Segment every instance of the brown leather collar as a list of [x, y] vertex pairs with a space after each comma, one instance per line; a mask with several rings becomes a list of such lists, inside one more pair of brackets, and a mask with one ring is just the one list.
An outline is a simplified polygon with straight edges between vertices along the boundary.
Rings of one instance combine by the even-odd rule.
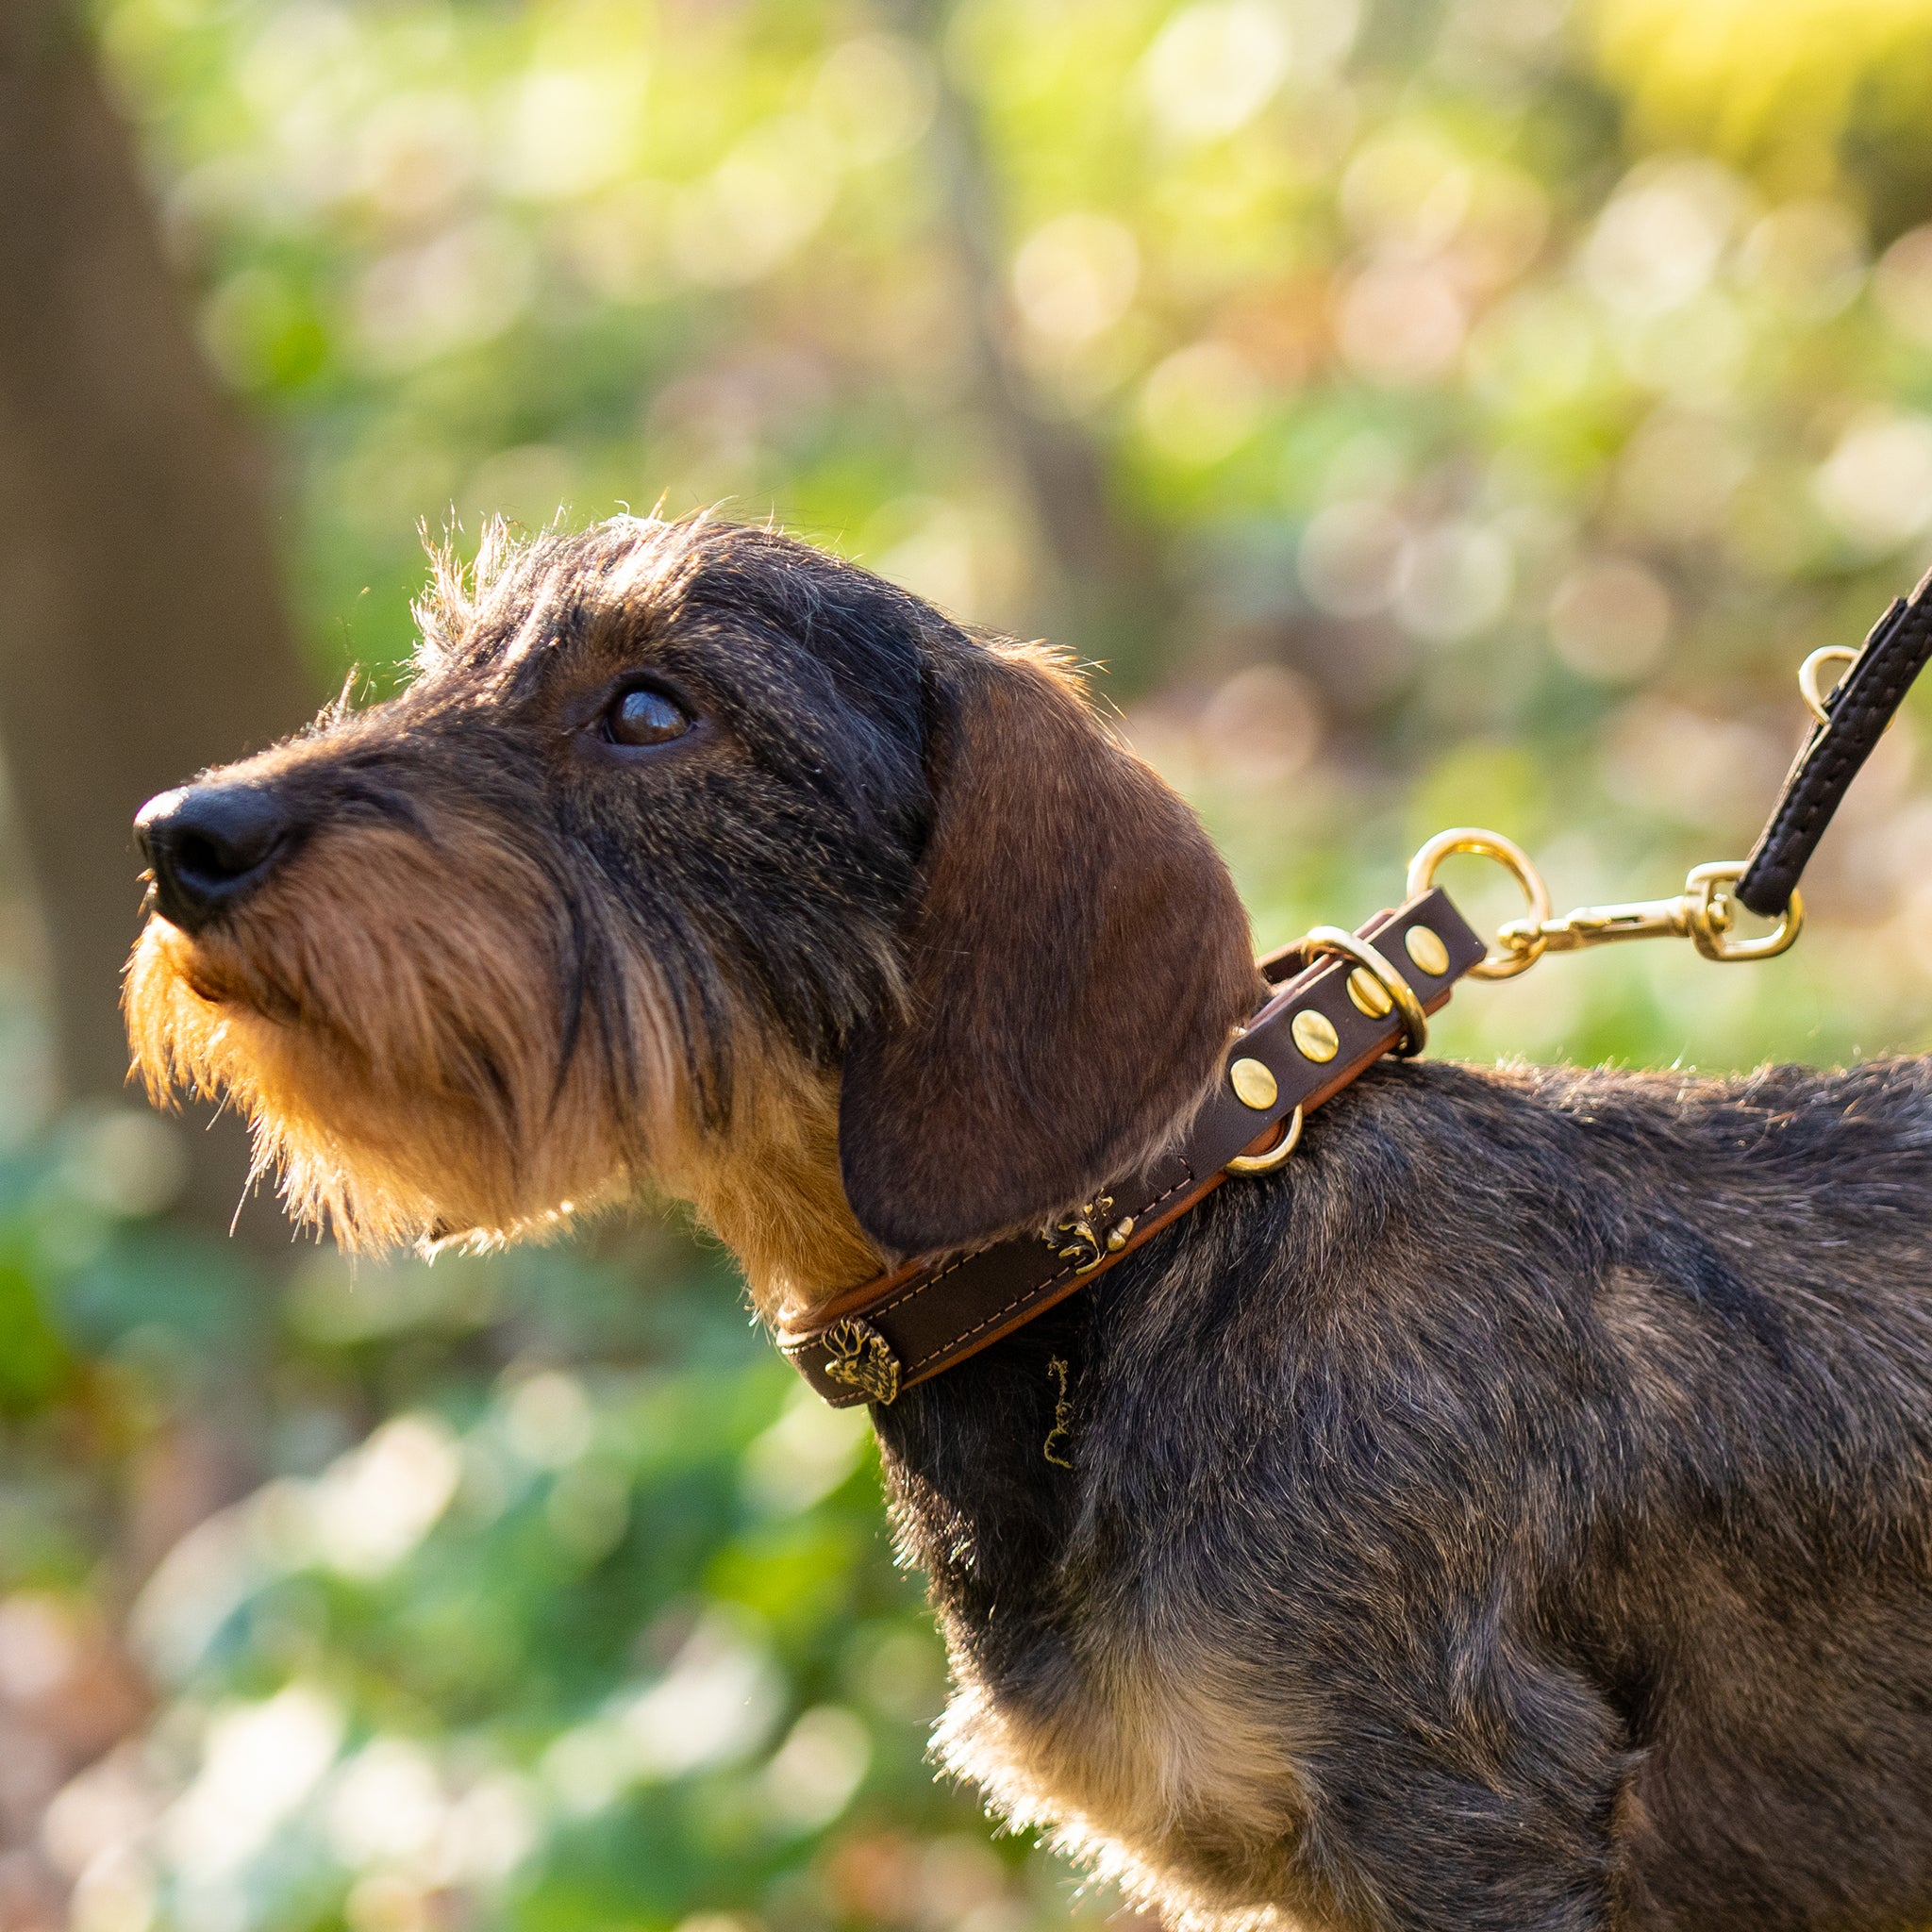
[[[892, 1402], [903, 1390], [958, 1364], [1098, 1277], [1227, 1179], [1231, 1162], [1272, 1173], [1306, 1116], [1408, 1037], [1399, 992], [1409, 990], [1424, 1014], [1446, 1003], [1455, 981], [1483, 958], [1485, 948], [1441, 889], [1432, 889], [1357, 930], [1379, 962], [1374, 971], [1348, 957], [1309, 957], [1307, 941], [1257, 962], [1275, 991], [1226, 1050], [1222, 1077], [1176, 1148], [1050, 1226], [958, 1255], [922, 1257], [843, 1293], [817, 1310], [810, 1324], [779, 1329], [778, 1345], [819, 1394], [834, 1407]], [[1348, 938], [1338, 934], [1310, 941], [1328, 949]]]

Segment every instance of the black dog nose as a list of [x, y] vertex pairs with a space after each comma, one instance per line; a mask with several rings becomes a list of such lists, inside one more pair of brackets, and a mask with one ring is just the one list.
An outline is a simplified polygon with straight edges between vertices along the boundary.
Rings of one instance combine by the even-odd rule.
[[290, 825], [286, 810], [273, 792], [251, 785], [179, 788], [152, 798], [136, 816], [136, 841], [153, 872], [158, 910], [170, 922], [192, 934], [236, 903], [270, 874], [287, 843]]

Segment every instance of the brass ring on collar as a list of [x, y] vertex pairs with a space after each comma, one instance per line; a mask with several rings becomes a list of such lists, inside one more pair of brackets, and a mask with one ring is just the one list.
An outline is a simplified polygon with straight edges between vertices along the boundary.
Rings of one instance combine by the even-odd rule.
[[1234, 1176], [1252, 1177], [1272, 1174], [1285, 1165], [1299, 1144], [1304, 1123], [1304, 1108], [1297, 1105], [1287, 1124], [1287, 1131], [1276, 1144], [1257, 1156], [1238, 1156], [1225, 1162], [1225, 1171]]
[[[1552, 907], [1548, 891], [1538, 871], [1522, 848], [1501, 834], [1482, 828], [1463, 826], [1441, 831], [1425, 842], [1410, 860], [1406, 888], [1408, 898], [1418, 897], [1432, 887], [1437, 869], [1450, 855], [1464, 854], [1489, 858], [1507, 870], [1526, 896], [1534, 924], [1539, 926], [1552, 919]], [[1541, 957], [1548, 941], [1540, 932], [1520, 945], [1491, 953], [1468, 972], [1472, 979], [1495, 980], [1510, 978], [1524, 971]]]
[[1428, 1020], [1411, 985], [1387, 958], [1357, 935], [1332, 925], [1319, 925], [1293, 943], [1307, 962], [1325, 954], [1341, 958], [1371, 974], [1390, 995], [1402, 1025], [1403, 1040], [1394, 1050], [1398, 1057], [1410, 1058], [1424, 1051], [1428, 1036]]

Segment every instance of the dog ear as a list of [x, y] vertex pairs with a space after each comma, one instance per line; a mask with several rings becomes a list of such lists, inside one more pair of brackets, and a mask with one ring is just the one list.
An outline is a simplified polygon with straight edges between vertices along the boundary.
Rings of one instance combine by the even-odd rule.
[[970, 1244], [1080, 1201], [1152, 1156], [1191, 1116], [1214, 1081], [1230, 1031], [1248, 1018], [1261, 995], [1245, 914], [1224, 863], [1184, 801], [1102, 730], [1071, 674], [1042, 647], [1006, 645], [948, 654], [927, 760], [938, 806], [905, 936], [908, 998], [899, 1015], [873, 1022], [850, 1043], [843, 1066], [839, 1141], [845, 1193], [861, 1226], [886, 1251], [903, 1256]]

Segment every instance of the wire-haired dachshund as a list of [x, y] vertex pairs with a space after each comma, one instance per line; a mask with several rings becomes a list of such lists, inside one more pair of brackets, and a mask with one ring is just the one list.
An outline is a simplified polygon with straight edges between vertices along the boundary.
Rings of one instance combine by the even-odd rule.
[[[1932, 1913], [1932, 1076], [1911, 1060], [1736, 1079], [1384, 1062], [1325, 1108], [1279, 1173], [1227, 1185], [1046, 1316], [874, 1412], [902, 1552], [928, 1574], [958, 1681], [938, 1749], [1013, 1820], [1039, 1824], [1176, 1924], [1416, 1932], [1903, 1932]], [[908, 1258], [1050, 1224], [1183, 1132], [1263, 990], [1230, 876], [1187, 808], [1098, 722], [1063, 658], [970, 631], [868, 573], [762, 529], [626, 519], [441, 566], [409, 688], [153, 801], [140, 821], [153, 910], [129, 969], [126, 1011], [142, 1074], [234, 1099], [294, 1213], [354, 1246], [520, 1240], [646, 1188], [682, 1197], [738, 1252], [759, 1313], [778, 1324]]]

